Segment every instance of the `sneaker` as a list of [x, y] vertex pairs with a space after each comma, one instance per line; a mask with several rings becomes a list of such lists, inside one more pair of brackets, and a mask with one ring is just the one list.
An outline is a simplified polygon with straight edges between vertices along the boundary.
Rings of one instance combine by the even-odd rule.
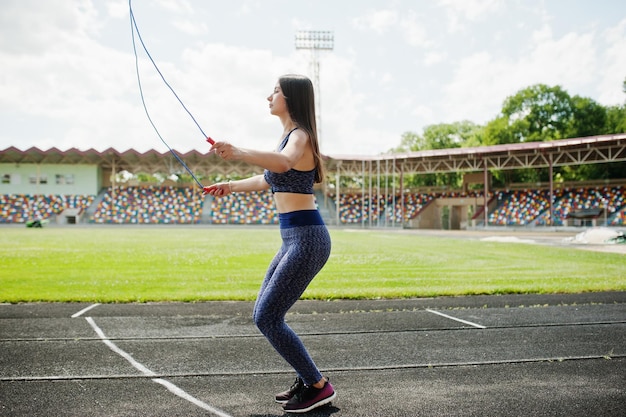
[[337, 396], [330, 382], [326, 381], [324, 387], [319, 389], [312, 386], [305, 385], [300, 391], [296, 392], [290, 400], [282, 406], [286, 412], [293, 413], [305, 413], [313, 409], [329, 403]]
[[275, 399], [276, 402], [282, 404], [286, 403], [298, 392], [304, 387], [304, 381], [298, 376], [295, 381], [289, 390], [276, 394]]

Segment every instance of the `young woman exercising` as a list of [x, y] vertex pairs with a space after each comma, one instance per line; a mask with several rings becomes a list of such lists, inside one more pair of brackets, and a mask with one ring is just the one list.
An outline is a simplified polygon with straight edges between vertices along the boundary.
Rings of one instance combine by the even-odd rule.
[[247, 192], [271, 189], [279, 216], [282, 245], [272, 261], [262, 284], [254, 307], [253, 318], [256, 325], [278, 353], [294, 368], [298, 376], [290, 389], [276, 395], [275, 400], [283, 405], [284, 410], [293, 413], [303, 413], [330, 402], [336, 397], [333, 387], [321, 374], [299, 337], [285, 322], [285, 315], [300, 297], [312, 280], [325, 264], [330, 254], [331, 243], [328, 231], [317, 209], [313, 192], [313, 184], [324, 181], [324, 170], [317, 137], [313, 85], [307, 77], [296, 75], [286, 75], [279, 78], [272, 94], [268, 97], [270, 113], [279, 117], [283, 126], [282, 140], [275, 152], [263, 152], [236, 147], [226, 142], [216, 142], [210, 149], [225, 160], [240, 160], [265, 168], [264, 174], [241, 180], [218, 183], [204, 188], [204, 193], [220, 197], [236, 192]]

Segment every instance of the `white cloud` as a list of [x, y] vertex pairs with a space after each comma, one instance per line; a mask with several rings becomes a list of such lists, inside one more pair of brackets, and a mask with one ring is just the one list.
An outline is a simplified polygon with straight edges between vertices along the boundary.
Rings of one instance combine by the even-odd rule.
[[[331, 13], [339, 7], [331, 0], [319, 0], [313, 7], [306, 2], [209, 2], [194, 0], [133, 2], [143, 35], [162, 72], [208, 135], [250, 148], [273, 149], [280, 133], [279, 120], [269, 114], [266, 98], [279, 75], [293, 71], [313, 76], [308, 53], [293, 49], [294, 29], [335, 29], [335, 51], [321, 55], [323, 152], [330, 154], [347, 153], [372, 154], [397, 146], [405, 129], [415, 131], [429, 124], [468, 119], [481, 124], [497, 115], [505, 98], [534, 83], [561, 84], [568, 92], [594, 98], [603, 105], [623, 103], [622, 83], [626, 75], [626, 18], [618, 25], [603, 14], [578, 18], [594, 22], [587, 25], [572, 24], [573, 8], [566, 16], [544, 1], [512, 2], [503, 7], [503, 1], [443, 1], [418, 8], [409, 0], [394, 0], [382, 9], [369, 9], [367, 1], [340, 7], [349, 13]], [[130, 44], [127, 0], [3, 0], [0, 20], [0, 147], [19, 146], [103, 148], [166, 150], [151, 129], [141, 105]], [[206, 149], [200, 133], [139, 49], [143, 87], [149, 110], [165, 139], [177, 150]], [[451, 36], [446, 30], [446, 18], [456, 21], [460, 32]]]
[[418, 105], [412, 110], [411, 114], [415, 116], [419, 125], [426, 126], [432, 124], [437, 123], [433, 109], [428, 106], [424, 105]]
[[185, 0], [157, 0], [158, 5], [167, 10], [171, 12], [183, 14], [186, 13], [193, 13], [193, 8], [189, 1]]
[[467, 20], [474, 21], [484, 18], [499, 9], [504, 5], [502, 0], [465, 0], [461, 1], [455, 0], [439, 0], [438, 4], [447, 10], [448, 14], [456, 16]]
[[423, 61], [424, 65], [428, 66], [435, 65], [441, 62], [442, 62], [448, 58], [448, 54], [444, 52], [438, 51], [431, 51], [427, 53], [426, 53], [425, 57]]
[[353, 19], [352, 22], [355, 27], [362, 30], [371, 30], [379, 34], [386, 32], [390, 28], [394, 26], [398, 21], [398, 13], [394, 10], [387, 9], [385, 10], [371, 10], [362, 16]]
[[424, 23], [419, 21], [417, 14], [410, 10], [401, 20], [399, 25], [404, 34], [404, 37], [409, 45], [419, 47], [426, 47], [431, 45], [433, 43], [428, 38]]
[[173, 22], [174, 27], [186, 34], [194, 36], [205, 35], [209, 33], [208, 27], [206, 23], [202, 22], [198, 22], [188, 19], [178, 19]]
[[128, 16], [128, 2], [125, 0], [109, 0], [106, 4], [106, 8], [109, 15], [114, 18], [124, 18]]
[[528, 57], [522, 57], [517, 64], [525, 68], [525, 72], [532, 83], [540, 83], [556, 85], [569, 86], [576, 88], [583, 85], [594, 81], [597, 61], [594, 37], [592, 33], [581, 34], [569, 33], [558, 39], [545, 38], [536, 42], [532, 51]]
[[606, 47], [606, 52], [601, 56], [600, 73], [600, 79], [598, 85], [598, 101], [605, 105], [613, 105], [624, 104], [626, 101], [626, 97], [622, 89], [623, 84], [626, 77], [626, 19], [623, 19], [616, 27], [606, 29], [603, 34], [602, 40]]
[[467, 21], [475, 21], [483, 19], [487, 17], [498, 10], [503, 4], [502, 0], [465, 0], [461, 1], [455, 0], [439, 0], [438, 4], [445, 9], [448, 20], [448, 28], [451, 33], [456, 33], [465, 30]]
[[33, 0], [3, 0], [2, 9], [0, 16], [0, 51], [18, 54], [33, 54], [45, 52], [51, 45], [57, 45], [71, 40], [76, 37], [87, 36], [96, 32], [102, 27], [92, 3], [87, 0], [78, 0], [73, 3], [61, 0], [52, 0], [44, 2]]
[[597, 56], [594, 34], [590, 33], [583, 34], [567, 33], [559, 39], [553, 39], [549, 28], [544, 28], [532, 35], [532, 41], [526, 53], [514, 59], [494, 56], [484, 51], [463, 58], [456, 68], [453, 80], [445, 88], [445, 101], [443, 105], [448, 121], [471, 120], [477, 123], [483, 123], [497, 116], [505, 99], [523, 88], [536, 84], [559, 85], [572, 95], [578, 94], [595, 81], [598, 73]]

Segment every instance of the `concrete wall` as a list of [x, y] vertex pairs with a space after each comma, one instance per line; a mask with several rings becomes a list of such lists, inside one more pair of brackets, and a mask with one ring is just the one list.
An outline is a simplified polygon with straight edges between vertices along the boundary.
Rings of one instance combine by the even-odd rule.
[[32, 164], [28, 163], [8, 164], [0, 164], [0, 194], [60, 195], [97, 195], [102, 181], [102, 174], [98, 165], [76, 164]]

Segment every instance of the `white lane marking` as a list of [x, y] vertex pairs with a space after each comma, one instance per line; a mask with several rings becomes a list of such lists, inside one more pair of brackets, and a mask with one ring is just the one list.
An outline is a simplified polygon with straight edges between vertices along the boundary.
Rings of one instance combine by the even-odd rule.
[[434, 310], [428, 309], [425, 310], [428, 311], [428, 312], [439, 315], [443, 317], [463, 323], [478, 328], [482, 329], [486, 329], [486, 326], [485, 326], [475, 323], [454, 317]]
[[[156, 374], [142, 364], [138, 362], [128, 353], [121, 349], [110, 340], [108, 338], [91, 317], [85, 317], [87, 321], [102, 340], [110, 349], [124, 358], [135, 368], [143, 374], [147, 376], [155, 376]], [[233, 417], [228, 414], [220, 410], [209, 405], [187, 393], [176, 385], [162, 378], [153, 378], [152, 381], [166, 387], [170, 392], [219, 417]]]
[[71, 318], [76, 318], [80, 316], [86, 312], [100, 305], [100, 303], [96, 303], [87, 307], [72, 315]]
[[128, 361], [131, 365], [142, 373], [147, 376], [155, 376], [156, 374], [140, 363], [138, 362], [129, 354], [115, 345], [112, 341], [110, 341], [99, 327], [91, 317], [86, 317], [87, 321], [106, 345], [113, 351], [121, 356]]
[[197, 399], [184, 391], [174, 384], [168, 381], [161, 378], [155, 378], [151, 380], [166, 387], [169, 391], [178, 396], [194, 404], [199, 407], [216, 415], [220, 417], [231, 417], [231, 416], [220, 410], [212, 407], [205, 403]]

